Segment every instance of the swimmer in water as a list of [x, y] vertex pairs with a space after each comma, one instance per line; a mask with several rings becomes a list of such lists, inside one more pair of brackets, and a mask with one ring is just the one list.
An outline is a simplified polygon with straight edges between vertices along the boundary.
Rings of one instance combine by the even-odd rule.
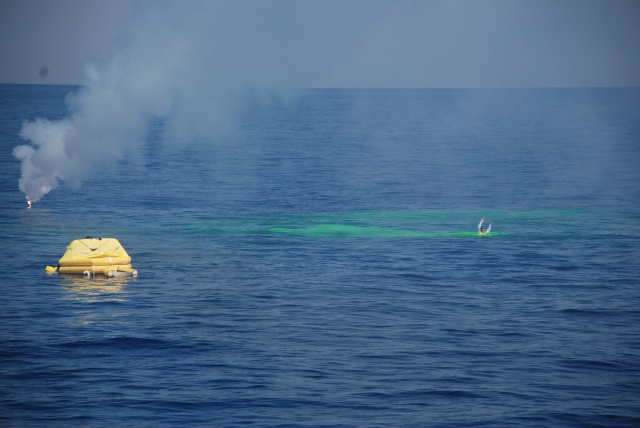
[[486, 219], [482, 218], [479, 223], [478, 226], [478, 233], [482, 235], [487, 234], [490, 232], [492, 223], [491, 224], [491, 220], [489, 220], [489, 224], [488, 228], [484, 227], [483, 224], [485, 220]]
[[28, 208], [29, 210], [32, 206], [32, 201], [28, 199], [27, 200]]

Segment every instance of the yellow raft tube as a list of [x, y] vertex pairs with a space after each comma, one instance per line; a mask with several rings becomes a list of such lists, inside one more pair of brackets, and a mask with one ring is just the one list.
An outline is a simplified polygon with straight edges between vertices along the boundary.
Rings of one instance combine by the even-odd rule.
[[114, 238], [97, 238], [87, 237], [84, 239], [80, 239], [72, 241], [56, 267], [48, 266], [46, 268], [47, 272], [59, 272], [65, 274], [81, 274], [87, 276], [104, 275], [108, 277], [121, 276], [137, 276], [138, 272], [130, 265], [131, 259], [118, 240]]

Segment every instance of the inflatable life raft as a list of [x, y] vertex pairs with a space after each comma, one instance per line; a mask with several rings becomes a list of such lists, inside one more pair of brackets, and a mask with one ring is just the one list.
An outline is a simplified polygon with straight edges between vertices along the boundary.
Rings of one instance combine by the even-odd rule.
[[97, 238], [87, 237], [84, 239], [80, 239], [72, 241], [56, 267], [47, 266], [46, 270], [49, 272], [59, 272], [65, 274], [80, 274], [88, 276], [104, 275], [108, 277], [121, 276], [137, 276], [138, 272], [130, 265], [131, 259], [118, 240], [113, 238]]

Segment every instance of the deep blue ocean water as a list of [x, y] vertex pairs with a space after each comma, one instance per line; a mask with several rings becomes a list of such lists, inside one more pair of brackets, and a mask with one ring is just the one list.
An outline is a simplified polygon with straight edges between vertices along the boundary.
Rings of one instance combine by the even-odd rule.
[[[0, 280], [0, 425], [10, 427], [202, 426], [309, 427], [640, 427], [640, 89], [432, 90], [307, 90], [281, 102], [245, 104], [235, 128], [205, 141], [182, 143], [164, 141], [154, 127], [136, 155], [102, 165], [78, 188], [65, 183], [28, 210], [18, 187], [20, 164], [12, 155], [23, 121], [40, 117], [59, 119], [67, 115], [64, 98], [74, 87], [0, 85]], [[87, 279], [46, 274], [45, 265], [55, 265], [71, 240], [88, 236], [117, 237], [132, 257], [140, 277], [126, 280]], [[481, 216], [494, 221], [491, 235], [479, 238], [474, 231]]]

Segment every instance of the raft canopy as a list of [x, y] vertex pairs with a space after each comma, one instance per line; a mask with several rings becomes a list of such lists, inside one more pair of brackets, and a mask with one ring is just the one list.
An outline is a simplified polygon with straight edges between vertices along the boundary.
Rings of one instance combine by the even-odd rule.
[[131, 265], [131, 258], [127, 253], [118, 240], [114, 238], [97, 238], [87, 237], [84, 239], [80, 239], [72, 241], [67, 248], [67, 250], [59, 261], [57, 268], [53, 268], [47, 267], [47, 271], [55, 270], [61, 273], [80, 274], [91, 275], [102, 274], [110, 277], [124, 275], [137, 275], [137, 270], [133, 269]]

